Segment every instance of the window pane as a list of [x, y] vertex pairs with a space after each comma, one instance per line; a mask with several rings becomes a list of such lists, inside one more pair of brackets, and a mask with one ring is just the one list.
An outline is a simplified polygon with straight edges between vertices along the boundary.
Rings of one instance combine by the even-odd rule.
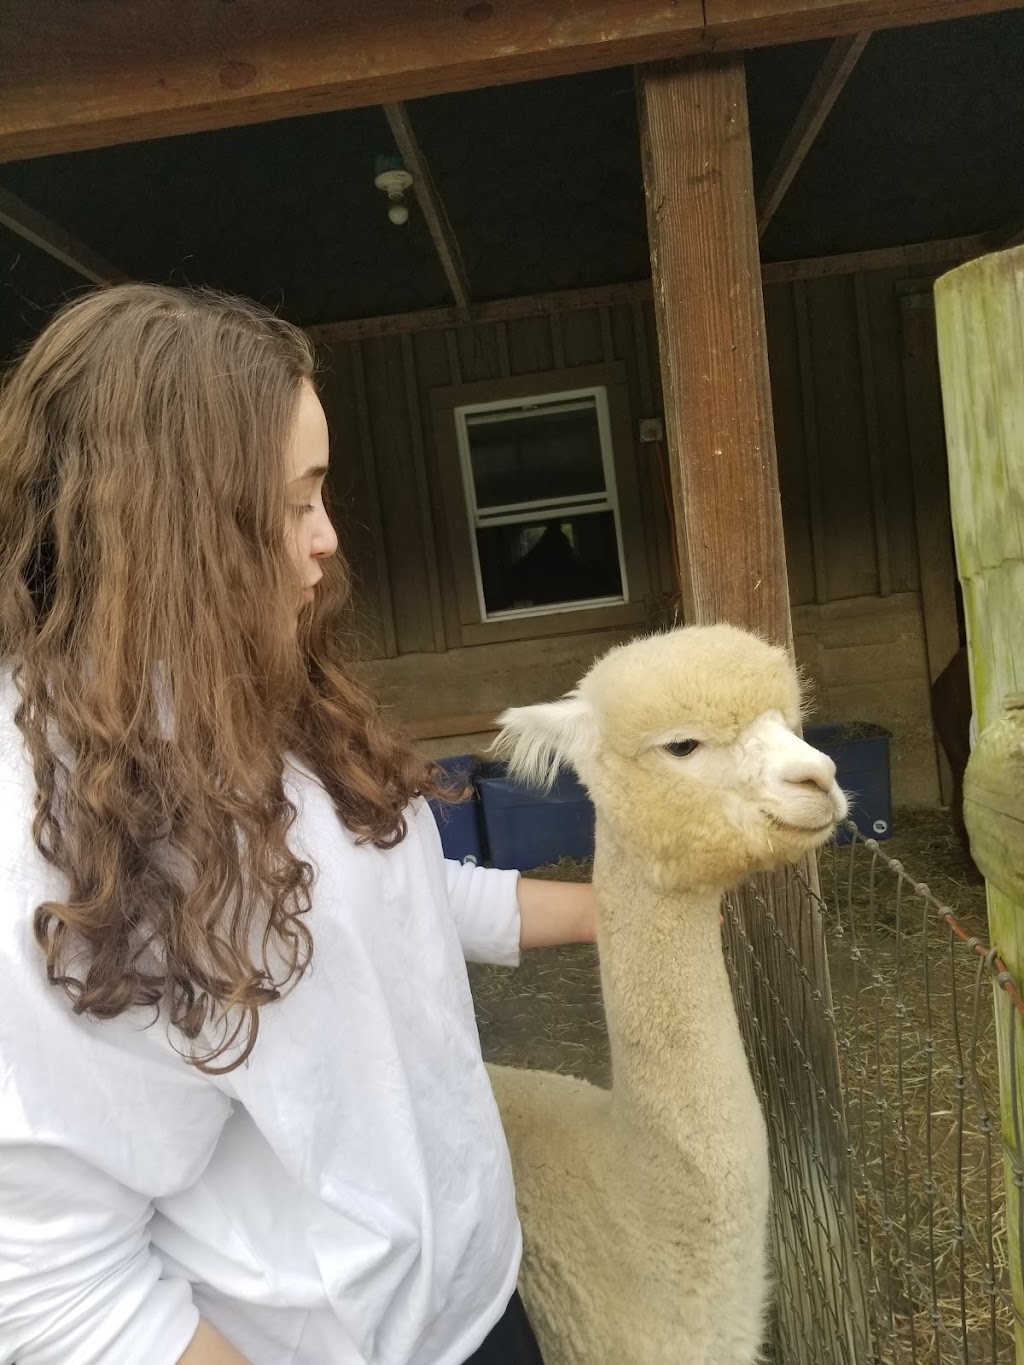
[[621, 596], [622, 586], [613, 512], [604, 511], [481, 528], [476, 533], [487, 613]]
[[497, 417], [480, 415], [467, 417], [467, 430], [478, 507], [482, 509], [543, 499], [566, 498], [604, 491], [605, 485], [597, 414], [593, 399], [583, 404], [565, 405], [519, 416]]

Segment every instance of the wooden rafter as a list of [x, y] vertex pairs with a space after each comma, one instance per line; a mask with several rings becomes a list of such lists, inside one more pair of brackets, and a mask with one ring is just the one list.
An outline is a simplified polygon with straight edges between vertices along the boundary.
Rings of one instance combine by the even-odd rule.
[[[733, 50], [776, 45], [956, 19], [995, 11], [995, 6], [965, 5], [956, 0], [913, 0], [888, 4], [873, 0], [760, 0], [705, 0], [705, 38], [718, 50], [724, 47]], [[999, 9], [1020, 8], [1019, 1], [1015, 4], [999, 5]]]
[[[995, 234], [978, 235], [854, 253], [763, 264], [761, 274], [764, 285], [835, 275], [847, 275], [881, 269], [956, 264], [997, 249], [999, 242]], [[620, 304], [632, 305], [652, 299], [651, 280], [639, 281], [522, 296], [471, 305], [468, 321], [474, 324], [496, 323], [586, 308], [604, 308]], [[467, 320], [457, 308], [435, 308], [313, 325], [306, 330], [317, 344], [332, 345], [409, 332], [450, 329]]]
[[982, 233], [957, 238], [943, 239], [834, 255], [767, 263], [762, 266], [763, 283], [780, 283], [798, 279], [809, 279], [832, 275], [848, 275], [865, 271], [960, 263], [996, 249], [997, 239], [993, 233]]
[[96, 0], [70, 7], [65, 0], [5, 0], [0, 61], [0, 161], [219, 128], [688, 55], [820, 38], [1018, 8], [1021, 0], [672, 0], [503, 0], [499, 3], [408, 0], [348, 0], [343, 4], [296, 5], [293, 0], [261, 0], [260, 5], [182, 4], [180, 0]]
[[405, 105], [401, 102], [384, 104], [384, 111], [405, 167], [413, 177], [413, 189], [425, 220], [457, 307], [467, 317], [470, 304], [470, 290], [460, 248], [446, 211], [444, 203], [434, 183], [429, 166], [415, 134]]
[[10, 192], [0, 187], [0, 222], [17, 234], [92, 282], [101, 285], [125, 280], [127, 276], [60, 226]]
[[869, 31], [834, 39], [797, 114], [775, 162], [768, 174], [758, 197], [757, 216], [758, 237], [762, 237], [865, 48], [870, 37]]
[[327, 345], [415, 331], [442, 330], [458, 326], [466, 321], [477, 324], [500, 322], [581, 308], [607, 306], [651, 297], [651, 285], [649, 279], [630, 283], [536, 294], [470, 305], [468, 320], [458, 308], [428, 308], [404, 313], [312, 325], [306, 330], [314, 342]]

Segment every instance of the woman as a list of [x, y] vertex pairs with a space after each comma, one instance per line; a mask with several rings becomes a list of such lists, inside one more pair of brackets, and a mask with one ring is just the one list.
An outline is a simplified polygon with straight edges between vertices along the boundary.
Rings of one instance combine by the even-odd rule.
[[81, 298], [55, 319], [8, 378], [0, 404], [0, 895], [0, 1361], [27, 1365], [451, 1365], [539, 1360], [515, 1287], [520, 1245], [507, 1152], [480, 1055], [463, 957], [514, 963], [520, 947], [592, 937], [590, 890], [445, 863], [425, 796], [437, 792], [428, 766], [397, 740], [337, 658], [326, 625], [328, 599], [345, 589], [323, 496], [329, 441], [304, 334], [251, 304], [218, 296], [130, 284]]

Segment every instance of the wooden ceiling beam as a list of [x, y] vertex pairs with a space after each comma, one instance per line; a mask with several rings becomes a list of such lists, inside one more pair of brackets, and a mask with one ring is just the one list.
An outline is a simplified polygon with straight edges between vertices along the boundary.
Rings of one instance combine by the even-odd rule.
[[762, 279], [765, 284], [784, 283], [799, 279], [813, 279], [827, 276], [855, 274], [870, 271], [936, 266], [949, 266], [986, 254], [995, 249], [995, 239], [990, 232], [970, 236], [936, 240], [827, 256], [766, 263], [762, 267]]
[[757, 227], [759, 239], [763, 236], [839, 95], [853, 71], [871, 36], [868, 31], [834, 39], [798, 112], [759, 194], [757, 209]]
[[[828, 256], [762, 264], [761, 274], [764, 285], [887, 269], [908, 269], [923, 266], [950, 266], [996, 250], [1001, 240], [998, 234], [983, 234]], [[558, 291], [471, 304], [468, 322], [481, 325], [575, 310], [649, 301], [653, 297], [651, 279]], [[460, 326], [466, 320], [458, 308], [433, 307], [413, 311], [310, 325], [305, 329], [316, 344], [333, 345], [418, 331], [439, 330]]]
[[10, 192], [0, 187], [0, 223], [93, 283], [101, 285], [124, 281], [128, 276], [77, 239], [73, 235]]
[[470, 290], [461, 251], [442, 199], [434, 183], [429, 166], [413, 130], [405, 104], [400, 103], [385, 103], [384, 111], [405, 167], [413, 177], [413, 189], [425, 220], [457, 307], [467, 318], [470, 305]]
[[715, 48], [743, 49], [777, 45], [950, 20], [1021, 7], [1021, 0], [998, 5], [957, 0], [868, 0], [705, 0], [706, 17], [705, 34], [707, 42]]
[[[468, 321], [474, 325], [510, 321], [585, 308], [630, 304], [652, 298], [650, 279], [639, 281], [550, 292], [471, 304]], [[330, 345], [418, 331], [441, 330], [462, 325], [467, 320], [459, 308], [431, 307], [414, 311], [311, 325], [305, 329], [316, 344]]]
[[71, 6], [64, 0], [5, 0], [0, 63], [0, 161], [45, 155], [443, 93], [695, 54], [826, 37], [1018, 8], [1022, 0], [492, 0], [345, 0], [344, 4], [262, 0], [257, 4], [201, 3], [197, 0], [96, 0]]

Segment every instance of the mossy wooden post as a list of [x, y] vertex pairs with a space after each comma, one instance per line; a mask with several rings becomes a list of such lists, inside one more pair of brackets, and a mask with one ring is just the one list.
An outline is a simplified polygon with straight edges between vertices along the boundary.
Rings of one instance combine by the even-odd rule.
[[[975, 716], [980, 736], [965, 781], [965, 815], [975, 856], [986, 878], [991, 941], [1018, 984], [1024, 979], [1024, 247], [972, 261], [938, 280], [935, 291], [941, 373], [949, 460], [951, 505], [959, 574], [963, 588]], [[1008, 1244], [1016, 1317], [1016, 1361], [1024, 1365], [1024, 1267], [1021, 1254], [1024, 1163], [1019, 1145], [1024, 1119], [1024, 1029], [1003, 991], [995, 992], [1000, 1060], [1001, 1122], [1008, 1208]], [[1015, 1074], [1011, 1073], [1010, 1029], [1015, 1030]]]

